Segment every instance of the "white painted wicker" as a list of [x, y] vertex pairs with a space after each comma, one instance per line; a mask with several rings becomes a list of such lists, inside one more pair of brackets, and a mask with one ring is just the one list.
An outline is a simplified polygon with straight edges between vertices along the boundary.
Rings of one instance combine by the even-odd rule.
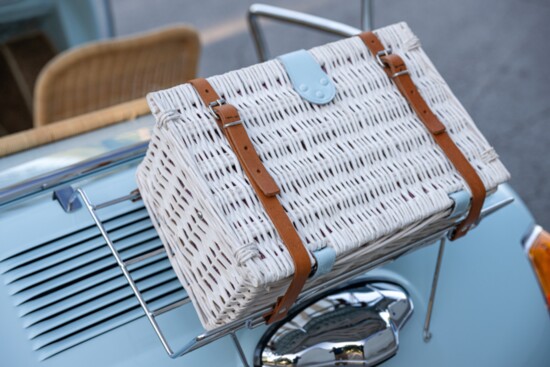
[[[433, 232], [444, 225], [452, 202], [448, 195], [467, 187], [395, 86], [358, 38], [354, 37], [312, 49], [311, 53], [336, 85], [337, 95], [331, 103], [321, 106], [311, 104], [299, 98], [279, 60], [273, 60], [208, 79], [219, 94], [237, 108], [262, 161], [281, 189], [279, 198], [306, 246], [312, 250], [331, 245], [337, 252], [337, 260], [332, 272], [309, 281], [304, 289], [377, 258], [395, 248]], [[190, 296], [205, 327], [211, 329], [269, 307], [285, 291], [293, 272], [292, 260], [246, 178], [232, 149], [191, 85], [186, 84], [151, 94], [147, 98], [157, 121], [147, 155], [138, 169], [137, 180], [144, 201], [154, 221], [175, 270]], [[415, 83], [430, 106], [447, 127], [453, 139], [476, 169], [489, 191], [510, 177], [492, 149], [421, 48], [418, 40], [404, 22], [375, 31], [383, 42], [404, 57]]]

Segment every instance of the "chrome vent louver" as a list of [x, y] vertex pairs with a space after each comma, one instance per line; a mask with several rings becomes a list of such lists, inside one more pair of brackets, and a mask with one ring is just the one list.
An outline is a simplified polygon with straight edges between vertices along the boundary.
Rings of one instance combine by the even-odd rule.
[[[0, 274], [26, 328], [34, 350], [38, 351], [40, 360], [46, 359], [69, 348], [142, 316], [143, 311], [95, 225], [91, 223], [87, 227], [5, 257], [0, 257]], [[134, 207], [106, 221], [105, 225], [125, 261], [163, 247], [144, 207]], [[145, 299], [157, 309], [183, 299], [186, 295], [170, 265], [164, 251], [129, 267]]]

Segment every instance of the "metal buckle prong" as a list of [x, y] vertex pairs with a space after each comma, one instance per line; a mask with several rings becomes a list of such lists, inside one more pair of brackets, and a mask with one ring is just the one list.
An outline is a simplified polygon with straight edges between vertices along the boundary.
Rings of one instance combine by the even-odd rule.
[[242, 120], [238, 120], [236, 121], [227, 123], [222, 126], [224, 129], [241, 124], [243, 123]]
[[222, 98], [219, 99], [211, 102], [210, 102], [208, 106], [211, 114], [212, 114], [215, 119], [220, 119], [219, 115], [215, 112], [214, 107], [218, 107], [226, 104], [226, 100]]
[[376, 55], [376, 60], [380, 66], [382, 66], [384, 69], [387, 65], [382, 61], [381, 57], [386, 56], [388, 56], [392, 54], [392, 50], [391, 46], [388, 46], [388, 48], [382, 50], [377, 52]]
[[394, 73], [391, 77], [392, 79], [398, 77], [402, 75], [405, 75], [410, 74], [408, 70], [404, 70], [399, 72]]

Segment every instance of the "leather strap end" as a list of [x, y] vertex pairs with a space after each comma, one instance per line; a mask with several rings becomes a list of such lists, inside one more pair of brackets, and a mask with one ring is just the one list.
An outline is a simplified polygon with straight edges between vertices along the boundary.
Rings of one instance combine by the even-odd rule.
[[281, 320], [286, 317], [288, 310], [284, 304], [283, 296], [282, 296], [277, 299], [277, 300], [273, 310], [263, 315], [263, 317], [267, 325], [269, 325], [276, 322]]
[[220, 99], [219, 95], [217, 93], [206, 79], [202, 78], [198, 78], [188, 81], [194, 88], [197, 93], [207, 107], [210, 103]]
[[292, 280], [284, 295], [278, 298], [272, 311], [264, 315], [263, 316], [268, 325], [281, 320], [286, 317], [289, 311], [296, 301], [308, 278], [311, 271], [311, 264], [307, 252], [302, 245], [301, 249], [295, 249], [295, 251], [301, 252], [301, 256], [293, 256], [293, 258], [295, 269]]
[[261, 185], [259, 184], [260, 189], [265, 196], [270, 197], [275, 197], [280, 193], [280, 189], [270, 175], [269, 178], [265, 180], [259, 180], [263, 182], [262, 183]]

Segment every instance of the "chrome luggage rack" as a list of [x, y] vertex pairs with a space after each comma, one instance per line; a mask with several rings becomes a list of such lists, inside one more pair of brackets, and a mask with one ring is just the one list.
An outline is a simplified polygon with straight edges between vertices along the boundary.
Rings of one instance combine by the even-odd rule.
[[[252, 315], [245, 320], [239, 320], [228, 324], [214, 330], [204, 332], [191, 339], [188, 343], [177, 349], [173, 349], [163, 332], [156, 318], [163, 314], [186, 304], [190, 302], [190, 298], [186, 297], [176, 302], [154, 310], [149, 307], [132, 276], [129, 266], [166, 252], [163, 247], [142, 255], [124, 261], [116, 247], [98, 213], [99, 211], [127, 201], [136, 201], [141, 199], [139, 192], [135, 190], [128, 194], [108, 201], [97, 204], [91, 202], [84, 189], [79, 188], [74, 191], [68, 204], [74, 206], [81, 198], [81, 203], [88, 211], [110, 250], [123, 274], [160, 341], [167, 354], [172, 358], [177, 358], [228, 335], [232, 338], [244, 366], [249, 366], [236, 334], [237, 331], [243, 328], [254, 328], [265, 323], [262, 315], [270, 310], [267, 309]], [[313, 287], [303, 292], [297, 301], [295, 305], [302, 303], [310, 299], [316, 294], [330, 288], [335, 288], [358, 276], [393, 260], [410, 251], [441, 241], [442, 246], [447, 235], [455, 226], [461, 217], [459, 215], [450, 225], [421, 240], [400, 248], [376, 260], [340, 276], [335, 277], [324, 283]], [[514, 198], [508, 197], [484, 207], [481, 214], [481, 219], [512, 202]]]

